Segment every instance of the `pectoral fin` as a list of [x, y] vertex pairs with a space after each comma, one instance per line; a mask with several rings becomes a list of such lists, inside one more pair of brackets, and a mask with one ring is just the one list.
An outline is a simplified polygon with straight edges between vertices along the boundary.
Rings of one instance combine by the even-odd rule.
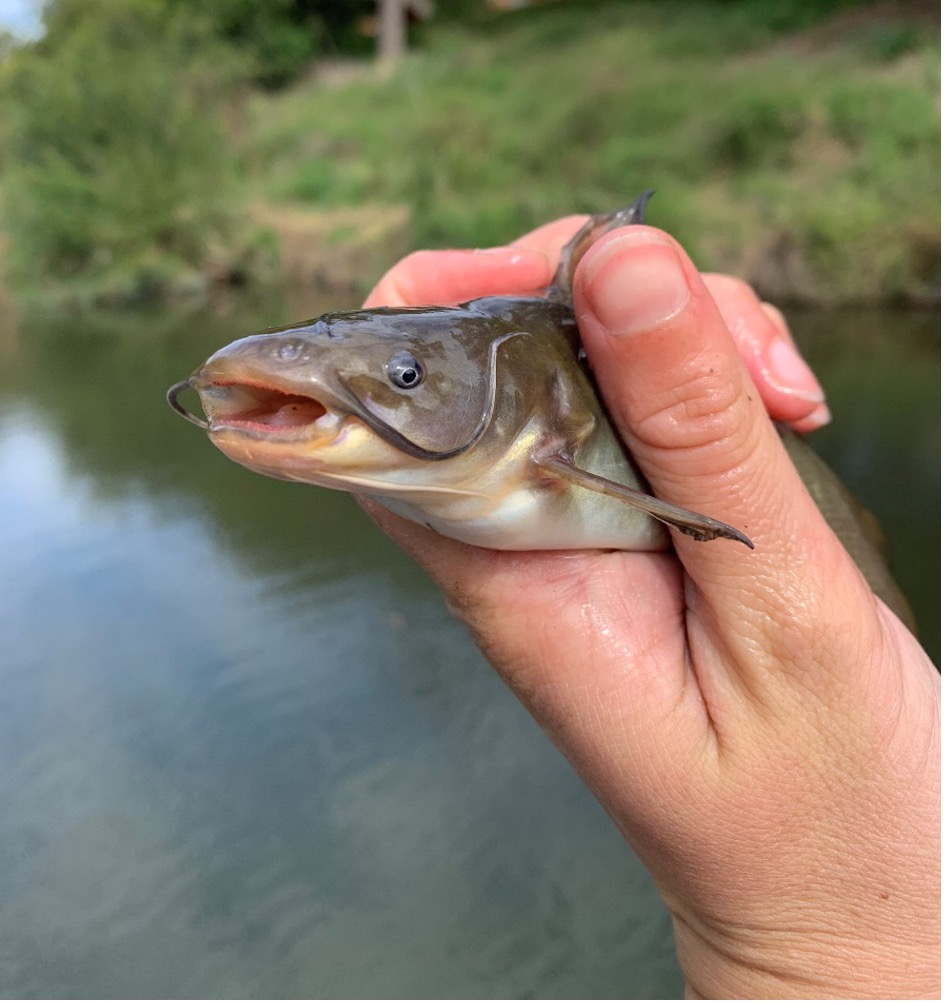
[[578, 468], [561, 456], [554, 456], [537, 462], [540, 468], [583, 488], [616, 498], [649, 514], [656, 519], [700, 541], [707, 541], [720, 537], [738, 541], [753, 549], [754, 545], [748, 537], [733, 527], [709, 517], [672, 505], [640, 491]]

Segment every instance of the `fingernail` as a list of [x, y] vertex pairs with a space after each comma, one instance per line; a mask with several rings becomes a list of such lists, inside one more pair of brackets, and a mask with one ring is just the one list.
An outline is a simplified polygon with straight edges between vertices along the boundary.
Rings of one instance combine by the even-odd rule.
[[767, 356], [770, 374], [781, 389], [800, 399], [816, 403], [822, 403], [826, 400], [824, 392], [812, 371], [790, 342], [783, 338], [778, 337], [773, 340], [768, 349]]
[[806, 418], [806, 422], [810, 428], [820, 428], [829, 424], [832, 420], [831, 412], [827, 405], [824, 403], [817, 406]]
[[590, 308], [604, 327], [615, 334], [630, 334], [648, 329], [677, 315], [689, 302], [691, 295], [686, 275], [674, 244], [658, 232], [640, 229], [631, 231], [608, 241], [603, 247], [588, 251], [585, 263], [585, 284]]
[[774, 326], [780, 332], [789, 332], [789, 326], [782, 311], [774, 305], [768, 302], [764, 301], [759, 305]]
[[539, 258], [546, 261], [548, 256], [539, 251], [525, 247], [507, 245], [491, 247], [471, 249], [472, 254], [483, 256], [501, 256], [510, 259], [515, 262], [531, 258]]

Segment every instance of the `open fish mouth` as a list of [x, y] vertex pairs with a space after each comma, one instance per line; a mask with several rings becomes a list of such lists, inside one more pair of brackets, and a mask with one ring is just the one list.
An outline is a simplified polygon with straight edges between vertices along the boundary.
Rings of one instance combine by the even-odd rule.
[[[341, 420], [316, 398], [259, 383], [240, 381], [209, 381], [198, 376], [177, 383], [168, 390], [167, 399], [172, 408], [189, 421], [212, 433], [232, 429], [257, 438], [278, 439], [299, 439], [315, 433], [324, 433], [336, 430]], [[206, 419], [191, 412], [179, 402], [179, 395], [188, 388], [193, 388], [199, 395]]]

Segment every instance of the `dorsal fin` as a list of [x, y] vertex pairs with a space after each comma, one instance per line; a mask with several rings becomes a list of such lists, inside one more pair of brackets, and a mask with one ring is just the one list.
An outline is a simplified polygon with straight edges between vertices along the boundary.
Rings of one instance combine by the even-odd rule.
[[572, 291], [574, 275], [579, 261], [590, 247], [604, 234], [620, 227], [643, 223], [646, 204], [655, 191], [649, 188], [629, 206], [611, 213], [591, 216], [587, 222], [562, 249], [559, 264], [552, 282], [548, 288], [547, 295], [549, 299], [572, 306]]

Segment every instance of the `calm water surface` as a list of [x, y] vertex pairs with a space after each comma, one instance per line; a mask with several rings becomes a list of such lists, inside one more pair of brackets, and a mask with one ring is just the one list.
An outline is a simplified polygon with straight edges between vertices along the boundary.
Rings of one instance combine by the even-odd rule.
[[[226, 311], [183, 318], [144, 316], [0, 320], [0, 544], [6, 583], [0, 595], [0, 993], [5, 997], [677, 997], [681, 990], [667, 917], [643, 870], [578, 779], [482, 661], [422, 574], [378, 533], [346, 495], [264, 480], [229, 463], [163, 404], [163, 391], [213, 349], [239, 335], [294, 319], [282, 305], [232, 301]], [[827, 386], [837, 422], [818, 444], [889, 529], [902, 582], [916, 604], [926, 642], [938, 655], [938, 319], [920, 315], [862, 315], [843, 321], [820, 314], [793, 319]], [[340, 305], [310, 302], [309, 315]]]

